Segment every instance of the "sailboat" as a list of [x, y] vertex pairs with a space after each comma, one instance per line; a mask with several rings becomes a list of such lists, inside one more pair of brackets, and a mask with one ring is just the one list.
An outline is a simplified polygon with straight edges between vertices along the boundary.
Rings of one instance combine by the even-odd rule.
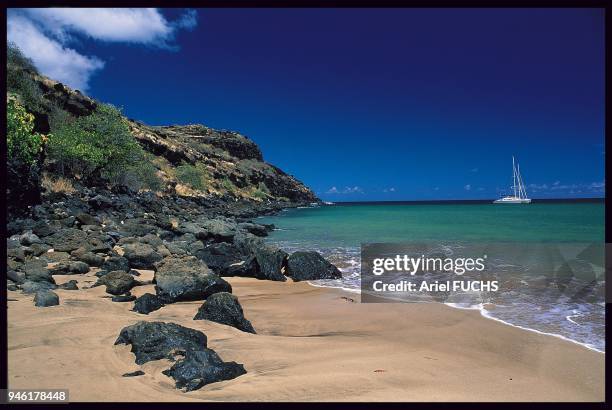
[[520, 173], [520, 169], [518, 163], [515, 164], [515, 159], [513, 155], [512, 159], [513, 169], [513, 195], [508, 195], [501, 198], [492, 202], [495, 204], [520, 204], [531, 203], [531, 199], [527, 197], [524, 184]]

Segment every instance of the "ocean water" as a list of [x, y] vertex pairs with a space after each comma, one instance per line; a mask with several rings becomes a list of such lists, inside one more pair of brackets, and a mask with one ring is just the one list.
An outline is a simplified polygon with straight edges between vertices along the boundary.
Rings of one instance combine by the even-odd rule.
[[[446, 250], [472, 243], [481, 243], [517, 245], [526, 248], [565, 246], [569, 244], [594, 244], [603, 250], [604, 234], [604, 201], [576, 202], [537, 202], [527, 205], [496, 205], [488, 203], [357, 203], [285, 210], [274, 216], [261, 217], [257, 222], [274, 224], [276, 228], [267, 239], [288, 252], [299, 250], [317, 250], [344, 273], [342, 279], [310, 282], [315, 286], [337, 287], [356, 292], [360, 292], [360, 243], [405, 243], [418, 242], [438, 244]], [[589, 276], [588, 286], [572, 277], [572, 283], [563, 283], [563, 292], [556, 286], [550, 286], [551, 272], [536, 269], [523, 263], [521, 255], [492, 263], [492, 269], [504, 279], [507, 286], [503, 293], [478, 295], [467, 302], [460, 300], [446, 301], [448, 305], [458, 308], [477, 309], [486, 317], [511, 325], [564, 338], [598, 351], [605, 351], [605, 308], [603, 271], [594, 266], [597, 274]], [[580, 270], [582, 265], [578, 264], [569, 269]], [[573, 293], [567, 289], [580, 289]]]

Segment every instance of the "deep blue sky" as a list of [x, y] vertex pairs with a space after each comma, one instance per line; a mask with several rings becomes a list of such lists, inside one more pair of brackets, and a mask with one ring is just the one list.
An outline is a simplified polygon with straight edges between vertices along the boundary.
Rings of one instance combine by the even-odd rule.
[[[192, 31], [180, 31], [175, 40], [178, 50], [170, 51], [157, 48], [82, 40], [79, 51], [100, 57], [107, 63], [90, 81], [89, 95], [123, 107], [127, 115], [153, 125], [195, 123], [239, 131], [259, 144], [267, 160], [303, 181], [325, 200], [393, 200], [494, 198], [511, 184], [511, 154], [518, 156], [526, 185], [532, 198], [603, 196], [604, 166], [604, 21], [602, 9], [422, 9], [342, 10], [214, 9], [198, 11], [198, 26]], [[170, 20], [180, 11], [162, 11]], [[339, 193], [327, 193], [334, 186]]]

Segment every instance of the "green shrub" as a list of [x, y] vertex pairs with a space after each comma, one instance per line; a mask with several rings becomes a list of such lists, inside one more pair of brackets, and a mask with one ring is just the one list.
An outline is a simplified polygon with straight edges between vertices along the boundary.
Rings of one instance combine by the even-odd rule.
[[270, 191], [265, 183], [263, 181], [258, 184], [258, 189], [266, 194], [270, 194]]
[[75, 117], [68, 112], [54, 105], [49, 104], [48, 111], [48, 121], [51, 134], [56, 130], [75, 119]]
[[24, 55], [18, 47], [10, 42], [7, 47], [7, 91], [18, 94], [26, 107], [33, 112], [43, 112], [48, 110], [48, 103], [42, 97], [42, 92], [30, 74], [39, 74], [32, 61]]
[[34, 126], [34, 116], [26, 111], [24, 107], [20, 104], [14, 96], [10, 96], [7, 100], [7, 148], [8, 158], [12, 160], [18, 160], [29, 166], [35, 164], [38, 160], [42, 151], [44, 140], [46, 137], [40, 134], [33, 132]]
[[267, 198], [267, 194], [262, 191], [258, 189], [255, 189], [252, 193], [252, 197], [257, 199], [261, 199], [262, 200]]
[[252, 196], [257, 199], [261, 199], [262, 200], [267, 198], [270, 196], [270, 192], [267, 186], [264, 182], [260, 182], [257, 188], [252, 192]]
[[17, 45], [10, 41], [7, 45], [7, 64], [24, 69], [28, 70], [38, 75], [38, 71], [35, 66], [32, 60], [24, 55]]
[[182, 183], [187, 185], [194, 189], [201, 190], [205, 189], [206, 185], [207, 177], [207, 172], [203, 164], [198, 164], [194, 165], [188, 164], [183, 164], [179, 166], [175, 169], [176, 178]]
[[147, 160], [143, 160], [129, 166], [121, 176], [117, 182], [129, 188], [134, 191], [137, 191], [141, 189], [148, 189], [152, 191], [158, 191], [162, 190], [163, 186], [161, 179], [157, 175], [157, 170], [151, 162]]
[[111, 105], [100, 104], [92, 114], [74, 119], [58, 126], [49, 145], [49, 156], [62, 175], [70, 175], [86, 181], [100, 179], [113, 183], [119, 183], [127, 171], [144, 158], [144, 152], [130, 132], [126, 121], [121, 115], [120, 111]]
[[230, 193], [234, 193], [236, 191], [236, 187], [232, 181], [228, 178], [226, 177], [222, 179], [221, 185], [226, 191]]

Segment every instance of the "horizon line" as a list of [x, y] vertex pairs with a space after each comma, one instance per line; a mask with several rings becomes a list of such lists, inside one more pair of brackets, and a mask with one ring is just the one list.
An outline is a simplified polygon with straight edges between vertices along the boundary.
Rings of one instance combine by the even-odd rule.
[[[322, 201], [325, 202], [331, 202], [335, 204], [354, 204], [389, 203], [493, 203], [494, 199], [423, 199], [421, 200], [374, 200], [352, 201]], [[546, 198], [532, 199], [532, 203], [535, 202], [605, 202], [605, 197], [589, 197], [587, 198]]]

